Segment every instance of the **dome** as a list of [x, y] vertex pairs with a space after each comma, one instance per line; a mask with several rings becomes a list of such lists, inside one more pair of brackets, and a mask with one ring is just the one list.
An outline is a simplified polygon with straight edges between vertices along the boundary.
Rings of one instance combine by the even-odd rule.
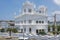
[[31, 7], [35, 7], [35, 5], [29, 1], [25, 1], [27, 2], [23, 3], [23, 7], [27, 7], [27, 6]]
[[48, 8], [43, 5], [42, 5], [37, 8], [40, 10], [48, 10], [46, 9]]
[[38, 13], [46, 14], [47, 12], [47, 7], [46, 7], [43, 5], [42, 5], [38, 7]]

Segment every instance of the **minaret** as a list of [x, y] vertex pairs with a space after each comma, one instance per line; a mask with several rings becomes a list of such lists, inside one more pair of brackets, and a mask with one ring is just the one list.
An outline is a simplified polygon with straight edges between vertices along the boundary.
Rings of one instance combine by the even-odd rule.
[[24, 4], [23, 2], [23, 7], [22, 12], [25, 13], [29, 14], [33, 14], [34, 8], [34, 4], [27, 0]]

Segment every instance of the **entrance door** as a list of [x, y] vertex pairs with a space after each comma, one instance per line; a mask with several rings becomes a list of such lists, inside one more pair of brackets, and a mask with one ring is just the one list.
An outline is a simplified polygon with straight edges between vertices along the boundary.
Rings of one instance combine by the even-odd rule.
[[38, 30], [36, 30], [36, 34], [38, 35]]
[[37, 35], [41, 34], [39, 33], [41, 32], [45, 31], [43, 30], [45, 29], [37, 29], [36, 32]]

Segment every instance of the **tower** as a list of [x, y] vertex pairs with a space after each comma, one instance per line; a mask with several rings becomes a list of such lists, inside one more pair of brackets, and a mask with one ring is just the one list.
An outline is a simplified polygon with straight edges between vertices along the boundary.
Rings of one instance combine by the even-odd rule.
[[23, 10], [22, 8], [23, 13], [32, 14], [33, 14], [35, 5], [27, 0], [24, 4], [23, 2]]
[[38, 9], [38, 13], [45, 15], [46, 15], [47, 11], [47, 8], [43, 5], [41, 6], [39, 6]]

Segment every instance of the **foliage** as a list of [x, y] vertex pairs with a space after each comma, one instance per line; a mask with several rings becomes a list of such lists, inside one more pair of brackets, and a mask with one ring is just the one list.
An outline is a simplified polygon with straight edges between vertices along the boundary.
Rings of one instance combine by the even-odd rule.
[[0, 30], [1, 32], [5, 32], [5, 29], [3, 28], [1, 29]]
[[52, 26], [48, 25], [48, 32], [50, 32], [50, 27]]
[[47, 35], [46, 34], [44, 31], [42, 31], [40, 32], [39, 33], [39, 34], [43, 35]]
[[48, 26], [48, 32], [50, 32], [49, 29], [50, 31], [50, 26], [52, 27], [52, 31], [53, 29], [52, 33], [55, 34], [55, 33], [59, 34], [60, 32], [60, 25], [56, 25], [57, 32], [55, 31], [55, 27], [56, 26], [52, 25], [53, 26], [49, 25]]
[[17, 33], [19, 31], [15, 28], [13, 28], [12, 31], [13, 33]]
[[5, 31], [9, 32], [7, 31], [12, 31], [12, 28], [6, 28], [8, 29]]
[[57, 31], [60, 31], [60, 25], [57, 26]]
[[15, 28], [9, 28], [8, 27], [7, 32], [9, 31], [10, 32], [17, 33], [19, 31]]

